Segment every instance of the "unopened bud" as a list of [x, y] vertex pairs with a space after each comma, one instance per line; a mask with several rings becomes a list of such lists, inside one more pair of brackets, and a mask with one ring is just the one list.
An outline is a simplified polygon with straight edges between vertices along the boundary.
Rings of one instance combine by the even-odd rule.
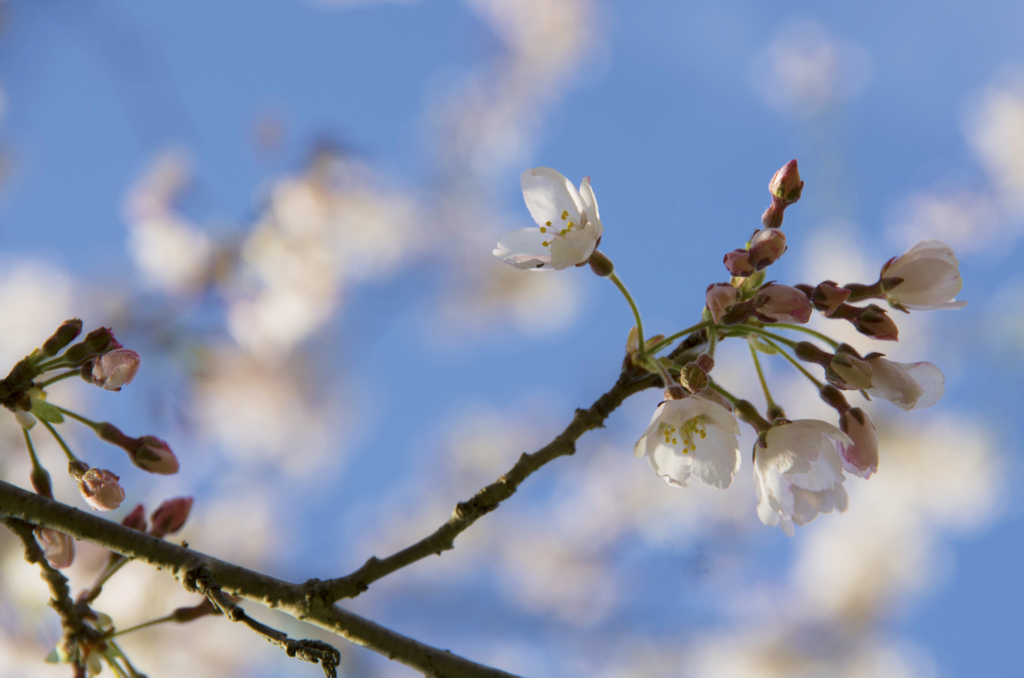
[[850, 290], [831, 281], [824, 281], [814, 288], [810, 296], [812, 302], [817, 310], [821, 311], [827, 316], [831, 316], [840, 305], [847, 301], [851, 294]]
[[35, 416], [29, 412], [20, 409], [16, 409], [14, 415], [16, 420], [21, 427], [27, 431], [32, 429], [35, 425], [37, 420]]
[[804, 183], [800, 177], [796, 158], [785, 165], [776, 172], [769, 184], [769, 190], [773, 197], [783, 201], [788, 205], [796, 202], [800, 199]]
[[683, 367], [680, 374], [680, 379], [682, 383], [687, 389], [693, 393], [703, 393], [708, 387], [710, 382], [707, 374], [703, 367], [696, 362], [690, 362]]
[[724, 255], [723, 262], [725, 266], [731, 275], [737, 277], [746, 277], [755, 273], [756, 269], [752, 263], [750, 254], [747, 250], [741, 249], [737, 249]]
[[92, 468], [85, 472], [79, 480], [79, 491], [87, 503], [96, 510], [105, 511], [116, 509], [125, 498], [125, 492], [118, 482], [120, 477], [107, 470]]
[[145, 532], [147, 528], [147, 523], [143, 504], [139, 504], [120, 522], [124, 526], [139, 531]]
[[121, 346], [117, 341], [109, 328], [99, 328], [87, 334], [83, 340], [69, 347], [63, 356], [66, 361], [76, 366], [90, 358], [99, 356], [110, 350], [121, 348]]
[[38, 495], [48, 498], [53, 499], [52, 486], [50, 475], [46, 469], [40, 466], [34, 466], [30, 476], [32, 486]]
[[140, 364], [140, 355], [133, 350], [120, 348], [108, 352], [95, 361], [91, 374], [93, 383], [107, 390], [120, 391], [122, 387], [131, 383], [138, 371]]
[[879, 340], [898, 341], [898, 327], [885, 310], [873, 304], [862, 310], [854, 322], [856, 329], [861, 333]]
[[73, 539], [65, 534], [49, 528], [36, 528], [36, 535], [43, 549], [45, 558], [51, 566], [57, 569], [62, 569], [68, 567], [72, 564], [75, 552]]
[[775, 283], [771, 283], [762, 287], [754, 299], [758, 317], [762, 320], [768, 322], [782, 322], [803, 324], [809, 321], [813, 308], [806, 295], [798, 289]]
[[752, 236], [749, 252], [751, 262], [757, 270], [761, 270], [772, 264], [782, 256], [787, 249], [785, 233], [777, 228], [767, 228], [758, 231]]
[[718, 323], [722, 316], [737, 302], [739, 295], [735, 287], [727, 283], [716, 283], [708, 286], [706, 293], [706, 304], [715, 323]]
[[148, 435], [138, 438], [140, 444], [130, 455], [134, 464], [139, 467], [152, 473], [169, 475], [177, 473], [179, 469], [179, 462], [167, 443], [157, 437]]
[[193, 501], [193, 497], [180, 497], [164, 501], [151, 515], [151, 527], [148, 533], [159, 538], [175, 533], [183, 527], [189, 516]]
[[597, 275], [601, 277], [606, 277], [612, 274], [614, 270], [614, 264], [608, 257], [601, 252], [595, 249], [591, 255], [589, 262], [592, 271]]
[[49, 358], [56, 355], [78, 337], [82, 329], [82, 321], [77, 318], [64, 321], [54, 334], [45, 341], [42, 346], [40, 352], [41, 357]]
[[[194, 606], [177, 608], [170, 615], [175, 622], [180, 623], [184, 623], [189, 622], [207, 615], [211, 615], [220, 614], [220, 612], [207, 597], [199, 604]], [[233, 595], [228, 597], [234, 599]]]

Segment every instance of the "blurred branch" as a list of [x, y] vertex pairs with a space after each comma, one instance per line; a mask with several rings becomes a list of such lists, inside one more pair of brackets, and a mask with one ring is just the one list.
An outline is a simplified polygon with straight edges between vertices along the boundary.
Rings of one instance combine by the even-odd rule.
[[[345, 598], [353, 598], [367, 590], [370, 584], [396, 571], [431, 555], [439, 555], [454, 548], [454, 539], [480, 518], [495, 509], [506, 499], [512, 496], [525, 479], [548, 463], [560, 457], [575, 454], [575, 443], [585, 432], [602, 427], [607, 417], [629, 397], [639, 392], [661, 384], [660, 378], [641, 369], [631, 369], [625, 366], [617, 382], [587, 409], [577, 409], [571, 423], [548, 444], [532, 454], [524, 453], [510, 470], [468, 500], [457, 504], [450, 519], [428, 537], [384, 559], [372, 557], [360, 568], [347, 576], [325, 581], [313, 579], [306, 583], [311, 595], [322, 597], [327, 604]], [[695, 349], [706, 342], [706, 333], [702, 331], [691, 334], [668, 356], [671, 360], [686, 363]]]
[[[516, 678], [511, 674], [475, 663], [448, 652], [418, 642], [352, 613], [307, 594], [305, 585], [288, 583], [230, 563], [225, 562], [32, 493], [0, 480], [0, 517], [30, 546], [23, 533], [31, 536], [31, 529], [22, 530], [22, 521], [56, 530], [148, 564], [167, 572], [184, 584], [204, 570], [222, 591], [254, 601], [337, 634], [350, 641], [410, 667], [427, 676], [442, 676], [454, 678]], [[42, 559], [42, 552], [32, 538], [32, 560]], [[71, 602], [66, 592], [61, 597], [64, 608]], [[70, 610], [57, 609], [64, 620], [66, 611], [70, 622]], [[55, 573], [66, 591], [67, 585], [62, 575]], [[49, 574], [48, 566], [44, 559], [42, 567]], [[48, 578], [52, 588], [56, 583]]]

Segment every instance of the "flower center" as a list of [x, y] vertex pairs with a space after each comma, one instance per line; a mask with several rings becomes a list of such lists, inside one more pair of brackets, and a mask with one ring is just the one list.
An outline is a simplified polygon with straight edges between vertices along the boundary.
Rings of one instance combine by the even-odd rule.
[[[554, 228], [551, 221], [545, 222], [545, 225], [540, 227], [541, 234], [551, 232], [553, 237], [564, 237], [574, 229], [579, 229], [586, 225], [586, 218], [583, 214], [582, 225], [578, 224], [569, 218], [569, 214], [567, 210], [562, 210], [561, 219], [564, 223], [564, 227], [560, 229]], [[550, 248], [551, 240], [546, 240], [541, 243], [543, 247]]]
[[702, 416], [697, 416], [683, 423], [681, 428], [665, 423], [660, 423], [660, 432], [666, 445], [679, 446], [682, 438], [682, 453], [686, 454], [696, 450], [696, 444], [693, 437], [697, 434], [701, 440], [705, 439], [707, 435]]

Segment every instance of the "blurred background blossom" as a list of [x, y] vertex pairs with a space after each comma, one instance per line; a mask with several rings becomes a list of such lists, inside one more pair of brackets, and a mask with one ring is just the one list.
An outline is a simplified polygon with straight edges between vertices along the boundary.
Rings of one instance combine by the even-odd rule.
[[[324, 0], [236, 8], [200, 3], [157, 7], [99, 0], [75, 6], [8, 2], [1, 7], [0, 232], [0, 356], [10, 365], [72, 315], [105, 326], [144, 357], [138, 379], [117, 395], [71, 380], [50, 388], [51, 398], [136, 434], [167, 438], [183, 465], [178, 477], [140, 476], [125, 458], [79, 427], [68, 430], [76, 451], [119, 474], [129, 497], [111, 519], [177, 495], [197, 498], [184, 538], [192, 547], [289, 580], [340, 575], [423, 537], [447, 520], [454, 506], [551, 438], [615, 380], [632, 317], [613, 289], [583, 269], [550, 276], [506, 267], [489, 254], [498, 235], [528, 224], [517, 177], [526, 166], [555, 166], [573, 181], [591, 175], [606, 228], [603, 246], [643, 307], [649, 330], [670, 332], [696, 321], [708, 283], [726, 280], [719, 257], [749, 239], [767, 202], [766, 184], [775, 168], [797, 156], [808, 188], [785, 220], [790, 251], [771, 272], [781, 282], [874, 282], [882, 263], [921, 238], [941, 237], [960, 255], [969, 307], [957, 313], [899, 315], [901, 342], [881, 348], [894, 361], [935, 361], [946, 374], [946, 397], [932, 410], [904, 414], [886, 402], [866, 403], [882, 443], [880, 470], [867, 482], [849, 479], [850, 511], [821, 516], [791, 539], [761, 525], [754, 509], [749, 430], [740, 441], [744, 462], [731, 490], [667, 487], [630, 453], [660, 396], [649, 392], [626, 403], [611, 419], [459, 539], [455, 550], [391, 576], [346, 606], [415, 638], [526, 676], [932, 676], [1009, 673], [1023, 661], [1013, 631], [1022, 596], [1013, 583], [1022, 542], [1018, 418], [1024, 286], [1016, 266], [1024, 198], [1024, 98], [1019, 7], [935, 5], [927, 14], [888, 6], [770, 8], [749, 1], [621, 4], [582, 0], [466, 0], [462, 3]], [[127, 635], [122, 645], [147, 676], [304, 675], [317, 672], [219, 618]], [[60, 634], [43, 585], [6, 530], [0, 532], [0, 678], [67, 674], [41, 662]], [[129, 563], [96, 603], [123, 628], [198, 602], [164, 574]], [[788, 364], [767, 358], [764, 366], [791, 418], [835, 416]], [[763, 407], [742, 342], [723, 344], [715, 377]], [[13, 417], [0, 417], [2, 477], [26, 486], [30, 467]], [[410, 671], [336, 639], [348, 676], [410, 676]], [[35, 436], [60, 500], [81, 505], [55, 443]], [[81, 542], [69, 578], [76, 589], [89, 585], [106, 555]], [[811, 325], [866, 352], [879, 348], [844, 324], [817, 317]], [[251, 604], [249, 613], [298, 637], [331, 637]]]

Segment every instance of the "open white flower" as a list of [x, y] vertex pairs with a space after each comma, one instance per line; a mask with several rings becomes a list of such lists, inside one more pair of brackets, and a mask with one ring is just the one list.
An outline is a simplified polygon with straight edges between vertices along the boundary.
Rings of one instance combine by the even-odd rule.
[[848, 505], [848, 497], [844, 487], [843, 465], [835, 443], [853, 445], [851, 438], [834, 426], [818, 420], [798, 420], [772, 426], [765, 435], [766, 447], [755, 446], [754, 481], [758, 515], [765, 525], [778, 526], [791, 537], [794, 532], [794, 524], [803, 525], [814, 519], [817, 514], [837, 510], [844, 512]]
[[739, 428], [735, 416], [720, 404], [697, 396], [665, 401], [658, 406], [649, 426], [635, 445], [634, 452], [637, 457], [647, 456], [656, 473], [672, 485], [686, 487], [695, 475], [704, 484], [722, 488], [729, 487], [741, 463], [737, 438]]
[[881, 273], [881, 278], [899, 278], [903, 280], [884, 293], [888, 301], [897, 308], [917, 310], [956, 309], [964, 307], [967, 301], [954, 301], [963, 284], [958, 268], [958, 261], [951, 247], [938, 240], [926, 240], [918, 243], [883, 267]]
[[905, 410], [920, 409], [934, 405], [944, 395], [944, 376], [940, 369], [930, 362], [922, 362], [907, 364], [890, 361], [879, 355], [869, 356], [865, 359], [872, 369], [871, 388], [867, 389], [869, 395], [886, 399]]
[[553, 268], [559, 270], [586, 263], [596, 249], [603, 232], [595, 197], [588, 177], [584, 178], [578, 191], [566, 177], [551, 168], [539, 167], [522, 172], [521, 183], [525, 202], [539, 228], [528, 227], [505, 234], [492, 253], [503, 261], [521, 269]]

